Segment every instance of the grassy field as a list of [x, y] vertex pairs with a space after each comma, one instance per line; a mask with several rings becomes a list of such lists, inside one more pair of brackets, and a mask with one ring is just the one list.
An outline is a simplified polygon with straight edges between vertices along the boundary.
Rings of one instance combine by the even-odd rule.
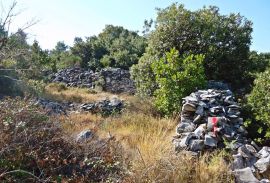
[[[120, 98], [124, 99], [127, 104], [127, 108], [120, 114], [108, 117], [103, 117], [99, 115], [87, 113], [74, 113], [67, 116], [61, 116], [60, 120], [65, 131], [72, 136], [83, 130], [88, 129], [92, 130], [98, 137], [114, 136], [118, 142], [120, 142], [124, 148], [125, 163], [128, 168], [129, 177], [125, 182], [189, 182], [193, 183], [206, 182], [211, 182], [215, 183], [220, 182], [234, 182], [228, 166], [229, 158], [228, 154], [224, 151], [219, 151], [209, 154], [203, 154], [199, 159], [184, 153], [176, 154], [171, 143], [173, 135], [175, 135], [175, 128], [177, 124], [177, 120], [172, 118], [161, 118], [154, 109], [150, 100], [143, 100], [135, 96], [119, 95]], [[99, 92], [98, 93], [85, 89], [60, 87], [54, 84], [46, 87], [47, 95], [55, 98], [60, 101], [87, 102], [101, 99], [105, 97], [111, 98], [112, 94]]]

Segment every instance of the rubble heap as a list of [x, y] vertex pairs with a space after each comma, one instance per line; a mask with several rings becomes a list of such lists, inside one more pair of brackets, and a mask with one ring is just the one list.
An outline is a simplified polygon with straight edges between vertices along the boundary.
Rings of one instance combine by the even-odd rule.
[[85, 103], [81, 104], [69, 102], [61, 103], [53, 101], [46, 99], [39, 98], [35, 103], [35, 105], [38, 105], [45, 109], [49, 115], [68, 114], [69, 112], [80, 111], [84, 111], [94, 113], [99, 113], [103, 115], [109, 115], [115, 113], [120, 113], [124, 107], [124, 101], [119, 99], [118, 97], [113, 97], [110, 99], [105, 99], [89, 103]]
[[98, 72], [94, 72], [91, 70], [87, 70], [77, 67], [73, 67], [75, 68], [70, 68], [61, 70], [57, 73], [51, 75], [51, 81], [54, 82], [61, 82], [66, 84], [66, 86], [77, 87], [95, 88], [97, 85], [101, 86], [104, 91], [106, 91], [114, 93], [125, 93], [134, 94], [135, 92], [135, 87], [134, 82], [130, 79], [130, 75], [129, 71], [118, 68], [106, 68], [102, 69]]
[[66, 102], [66, 104], [60, 103], [45, 99], [39, 98], [35, 103], [35, 105], [39, 105], [40, 106], [46, 111], [47, 111], [48, 116], [49, 115], [58, 114], [67, 114], [66, 111], [69, 106]]
[[100, 113], [104, 115], [109, 115], [115, 113], [119, 113], [123, 109], [124, 105], [123, 101], [115, 97], [115, 98], [110, 99], [112, 100], [107, 99], [96, 102], [90, 103], [85, 103], [81, 105], [80, 104], [80, 109], [84, 111], [87, 111], [93, 113]]
[[189, 150], [195, 152], [201, 151], [205, 149], [221, 147], [225, 147], [225, 144], [230, 144], [232, 149], [236, 149], [247, 142], [247, 138], [245, 137], [247, 132], [243, 126], [243, 119], [239, 117], [240, 113], [240, 106], [235, 102], [231, 90], [221, 90], [209, 89], [207, 90], [200, 90], [184, 98], [182, 110], [181, 115], [181, 121], [177, 127], [178, 139], [177, 137], [174, 141], [177, 150], [184, 149]]
[[218, 148], [227, 148], [232, 150], [233, 158], [234, 160], [231, 166], [237, 182], [242, 183], [255, 182], [269, 182], [268, 178], [260, 181], [254, 176], [254, 173], [265, 173], [270, 166], [270, 147], [259, 148], [253, 141], [247, 139], [247, 132], [243, 125], [243, 118], [240, 117], [240, 107], [235, 100], [231, 91], [227, 89], [223, 90], [211, 89], [207, 90], [200, 90], [191, 94], [183, 99], [183, 103], [180, 122], [176, 129], [177, 134], [174, 138], [173, 141], [176, 151], [185, 150], [190, 151], [194, 154], [198, 154], [198, 152]]

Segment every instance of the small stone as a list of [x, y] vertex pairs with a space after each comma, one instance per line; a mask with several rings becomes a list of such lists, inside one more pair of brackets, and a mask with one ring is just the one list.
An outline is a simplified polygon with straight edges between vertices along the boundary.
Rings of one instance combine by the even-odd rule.
[[260, 183], [270, 183], [269, 179], [262, 179], [261, 178]]
[[201, 121], [202, 117], [201, 115], [198, 115], [194, 118], [193, 123], [196, 124], [197, 124]]
[[118, 98], [117, 97], [113, 97], [110, 101], [110, 105], [114, 107], [122, 105], [122, 101]]
[[251, 152], [247, 149], [245, 145], [242, 146], [238, 148], [238, 153], [242, 155], [244, 158], [248, 159], [252, 158], [252, 156]]
[[242, 156], [240, 155], [242, 154], [235, 154], [237, 155], [233, 155], [234, 161], [232, 163], [232, 168], [231, 166], [232, 170], [240, 169], [244, 168], [244, 160]]
[[258, 155], [257, 151], [252, 145], [246, 144], [245, 146], [252, 155], [256, 157], [259, 157], [259, 153]]
[[202, 106], [198, 106], [195, 113], [201, 116], [202, 116], [204, 112], [204, 108]]
[[233, 172], [235, 176], [236, 180], [237, 183], [259, 183], [259, 180], [254, 176], [250, 167], [246, 167], [248, 168], [238, 169], [234, 170]]
[[269, 156], [270, 154], [270, 147], [265, 146], [258, 152], [260, 156], [260, 158], [265, 158]]
[[259, 173], [263, 173], [268, 170], [268, 169], [270, 165], [270, 156], [262, 158], [261, 158], [253, 165], [261, 172]]
[[187, 133], [182, 135], [184, 135], [184, 136], [181, 140], [179, 146], [180, 144], [180, 147], [184, 148], [188, 146], [189, 144], [190, 139], [195, 136], [194, 135], [193, 133]]
[[93, 134], [90, 130], [87, 130], [80, 132], [77, 136], [76, 140], [77, 142], [84, 141], [88, 139], [93, 136]]
[[195, 125], [192, 123], [190, 123], [182, 122], [178, 124], [177, 129], [177, 133], [180, 134], [184, 132], [191, 132], [195, 129]]
[[194, 152], [199, 151], [201, 151], [203, 149], [204, 145], [204, 141], [202, 140], [195, 139], [191, 139], [189, 143], [189, 149]]
[[196, 111], [196, 106], [195, 105], [190, 103], [185, 103], [187, 104], [184, 104], [182, 109], [183, 111], [194, 112]]
[[205, 135], [204, 144], [211, 147], [216, 147], [217, 145], [217, 140], [213, 137], [207, 134]]
[[196, 131], [195, 129], [194, 133], [198, 138], [202, 137], [205, 133], [206, 129], [206, 124], [201, 124], [201, 126], [200, 124], [198, 128], [196, 128]]

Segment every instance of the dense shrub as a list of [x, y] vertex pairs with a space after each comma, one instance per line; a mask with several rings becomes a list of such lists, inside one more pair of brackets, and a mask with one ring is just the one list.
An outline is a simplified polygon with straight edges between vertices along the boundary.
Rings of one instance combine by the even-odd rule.
[[[250, 82], [248, 73], [249, 71], [249, 48], [251, 41], [252, 23], [244, 17], [239, 14], [222, 15], [217, 7], [205, 7], [195, 11], [186, 10], [183, 5], [173, 4], [165, 9], [158, 9], [157, 16], [155, 22], [155, 29], [149, 34], [148, 45], [146, 50], [146, 54], [151, 55], [147, 58], [141, 59], [138, 68], [143, 65], [146, 67], [151, 67], [148, 63], [153, 62], [152, 57], [161, 57], [172, 48], [176, 48], [179, 52], [180, 55], [187, 54], [201, 54], [205, 55], [204, 67], [206, 76], [207, 79], [216, 80], [221, 80], [231, 84], [235, 88], [241, 88]], [[143, 74], [139, 68], [133, 74], [134, 77], [142, 78], [151, 76], [151, 74], [145, 72], [151, 71], [151, 69], [143, 68]], [[146, 86], [139, 84], [141, 88]], [[140, 79], [136, 79], [135, 81], [140, 81]], [[147, 61], [144, 59], [150, 59]]]
[[64, 133], [61, 125], [48, 117], [45, 113], [29, 103], [23, 101], [18, 99], [14, 100], [8, 99], [0, 101], [0, 182], [77, 182], [105, 182], [109, 180], [116, 182], [120, 180], [122, 176], [121, 159], [121, 155], [122, 151], [120, 146], [115, 142], [114, 138], [102, 139], [94, 138], [83, 143], [77, 143], [69, 136]]
[[140, 59], [138, 64], [132, 66], [131, 69], [131, 76], [135, 83], [136, 89], [136, 94], [140, 96], [146, 97], [147, 96], [151, 96], [154, 92], [157, 87], [157, 85], [155, 80], [155, 76], [152, 69], [151, 65], [157, 57], [152, 56], [149, 54], [145, 53]]
[[158, 109], [163, 113], [168, 115], [179, 110], [181, 106], [181, 102], [183, 97], [189, 94], [195, 89], [204, 87], [206, 83], [203, 65], [204, 55], [185, 55], [180, 58], [179, 53], [176, 49], [171, 49], [171, 51], [166, 53], [166, 56], [157, 61], [153, 62], [152, 66], [155, 77], [159, 88], [154, 92], [155, 98], [155, 103]]
[[[258, 130], [259, 133], [264, 133], [266, 138], [270, 140], [270, 69], [269, 69], [264, 72], [259, 74], [258, 75], [254, 82], [254, 86], [251, 93], [248, 98], [248, 104], [250, 105], [253, 112], [257, 123], [261, 123], [260, 127]], [[267, 127], [268, 128], [263, 128], [263, 127]]]

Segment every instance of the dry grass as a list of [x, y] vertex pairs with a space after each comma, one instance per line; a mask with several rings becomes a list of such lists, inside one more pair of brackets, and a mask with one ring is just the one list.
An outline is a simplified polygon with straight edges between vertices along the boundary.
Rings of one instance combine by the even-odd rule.
[[[158, 112], [154, 109], [151, 101], [142, 99], [134, 96], [120, 95], [119, 97], [125, 100], [126, 104], [126, 110], [120, 115], [112, 116], [105, 118], [99, 115], [95, 115], [87, 113], [73, 114], [67, 117], [60, 117], [64, 128], [70, 135], [75, 134], [84, 129], [90, 129], [96, 133], [100, 137], [104, 137], [109, 134], [115, 137], [117, 141], [121, 143], [125, 150], [126, 161], [129, 165], [130, 177], [127, 182], [182, 182], [180, 183], [189, 182], [193, 183], [210, 182], [216, 183], [219, 182], [234, 182], [232, 176], [229, 172], [228, 163], [224, 160], [228, 158], [225, 152], [215, 152], [211, 154], [204, 154], [198, 159], [187, 154], [175, 154], [171, 141], [176, 129], [177, 121], [173, 119], [163, 118], [159, 117]], [[61, 100], [69, 100], [74, 101], [74, 97], [80, 97], [85, 102], [90, 102], [105, 97], [109, 97], [113, 94], [105, 93], [94, 94], [85, 89], [73, 88], [57, 90], [49, 85], [46, 90], [53, 96]]]
[[131, 163], [129, 168], [131, 172], [130, 178], [130, 182], [193, 182], [191, 183], [211, 182], [215, 183], [220, 182], [233, 182], [233, 179], [229, 172], [228, 163], [224, 162], [227, 156], [225, 152], [216, 152], [212, 154], [205, 154], [199, 159], [193, 157], [187, 154], [175, 154], [171, 143], [172, 137], [175, 132], [176, 121], [170, 119], [158, 118], [141, 113], [132, 112], [128, 112], [120, 116], [115, 117], [103, 118], [97, 115], [83, 114], [74, 114], [70, 116], [69, 120], [74, 122], [64, 126], [70, 133], [87, 128], [88, 129], [92, 129], [100, 136], [110, 134], [116, 137], [117, 141], [121, 142], [125, 150], [125, 154], [127, 161]]
[[[22, 182], [20, 183], [44, 182], [119, 182], [125, 179], [125, 164], [122, 157], [122, 146], [112, 138], [92, 138], [82, 143], [76, 142], [62, 127], [56, 119], [47, 116], [44, 111], [20, 99], [7, 99], [0, 102], [0, 182]], [[77, 125], [72, 125], [73, 129]]]
[[157, 118], [140, 113], [127, 113], [117, 118], [107, 119], [106, 123], [104, 126], [103, 130], [109, 131], [117, 137], [124, 145], [129, 154], [132, 162], [133, 180], [136, 182], [199, 182], [214, 182], [212, 183], [221, 182], [234, 182], [229, 172], [229, 168], [225, 160], [226, 156], [226, 152], [216, 152], [212, 154], [205, 154], [199, 160], [189, 155], [181, 154], [176, 155], [174, 152], [171, 141], [175, 131], [176, 121], [171, 119]]
[[[44, 94], [46, 98], [51, 99], [58, 101], [73, 102], [81, 103], [92, 102], [99, 100], [100, 100], [114, 96], [114, 95], [109, 93], [103, 92], [97, 92], [94, 90], [89, 89], [85, 88], [80, 88], [70, 87], [68, 88], [66, 87], [62, 84], [55, 83], [51, 83], [45, 87], [45, 94]], [[123, 97], [125, 97], [124, 94]]]

